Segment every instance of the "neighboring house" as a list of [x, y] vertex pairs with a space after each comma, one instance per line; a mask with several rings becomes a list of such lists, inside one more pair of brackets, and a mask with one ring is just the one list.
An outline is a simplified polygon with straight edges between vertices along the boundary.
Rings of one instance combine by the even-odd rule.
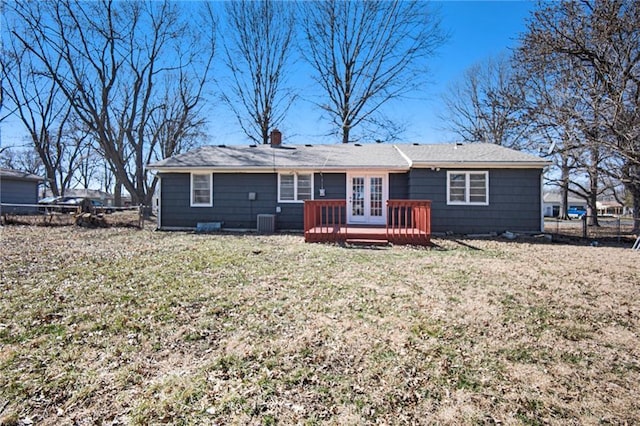
[[11, 169], [0, 168], [0, 203], [3, 204], [0, 208], [0, 213], [6, 213], [27, 214], [37, 212], [37, 207], [31, 207], [13, 206], [10, 204], [36, 205], [38, 201], [38, 187], [40, 183], [44, 181], [44, 178], [28, 173]]
[[614, 200], [610, 199], [603, 199], [596, 202], [597, 209], [598, 211], [598, 215], [603, 216], [620, 216], [626, 214], [625, 208], [622, 204]]
[[[549, 217], [560, 217], [561, 201], [561, 194], [558, 192], [545, 192], [543, 197], [544, 205], [544, 216]], [[585, 199], [569, 195], [568, 198], [568, 203], [567, 210], [573, 208], [581, 210], [587, 210], [587, 203]]]
[[538, 157], [491, 144], [358, 144], [281, 146], [279, 132], [273, 131], [271, 145], [229, 146], [207, 146], [151, 164], [148, 168], [157, 172], [160, 182], [157, 189], [159, 197], [158, 227], [165, 230], [194, 229], [200, 222], [221, 222], [226, 229], [256, 229], [258, 214], [274, 214], [277, 230], [303, 230], [303, 200], [347, 200], [345, 220], [350, 224], [369, 225], [386, 225], [386, 201], [392, 199], [417, 200], [431, 200], [431, 232], [482, 233], [505, 231], [540, 232], [543, 226], [542, 207], [542, 171], [549, 163]]

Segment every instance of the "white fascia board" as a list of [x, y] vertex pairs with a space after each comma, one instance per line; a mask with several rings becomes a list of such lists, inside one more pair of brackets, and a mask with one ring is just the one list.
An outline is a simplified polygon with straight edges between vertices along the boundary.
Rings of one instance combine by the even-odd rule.
[[276, 170], [272, 167], [264, 168], [237, 168], [215, 167], [160, 167], [149, 168], [160, 173], [234, 173], [258, 173], [273, 172]]
[[385, 167], [373, 167], [369, 166], [365, 167], [282, 167], [266, 167], [262, 168], [250, 167], [235, 168], [221, 167], [161, 167], [148, 168], [158, 173], [248, 173], [276, 173], [297, 172], [326, 173], [345, 173], [349, 171], [356, 170], [360, 171], [365, 170], [372, 170], [387, 172], [406, 172], [410, 168], [402, 167], [395, 167], [391, 168]]

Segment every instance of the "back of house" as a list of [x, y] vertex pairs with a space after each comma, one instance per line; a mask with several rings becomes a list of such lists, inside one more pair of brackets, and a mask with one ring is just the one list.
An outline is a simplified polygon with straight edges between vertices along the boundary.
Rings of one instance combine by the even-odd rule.
[[155, 170], [160, 181], [159, 192], [158, 227], [165, 230], [194, 229], [201, 223], [219, 223], [224, 229], [241, 230], [256, 230], [258, 215], [272, 215], [276, 230], [302, 230], [304, 222], [304, 200], [342, 200], [346, 202], [345, 222], [350, 225], [367, 226], [386, 226], [388, 219], [387, 200], [431, 200], [431, 232], [436, 233], [474, 234], [509, 231], [531, 233], [540, 232], [543, 227], [542, 172], [548, 162], [536, 156], [491, 144], [356, 144], [283, 146], [278, 139], [270, 145], [230, 146], [206, 146], [149, 165], [149, 169]]

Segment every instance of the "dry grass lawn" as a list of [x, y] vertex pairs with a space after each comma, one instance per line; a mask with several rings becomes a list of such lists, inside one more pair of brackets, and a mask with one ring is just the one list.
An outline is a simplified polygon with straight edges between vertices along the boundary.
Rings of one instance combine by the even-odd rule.
[[627, 248], [572, 246], [533, 241], [437, 240], [438, 248], [424, 249], [401, 247], [367, 249], [303, 243], [301, 236], [200, 235], [117, 228], [92, 230], [67, 227], [4, 226], [0, 231], [0, 424], [85, 425], [212, 424], [640, 424], [640, 254]]

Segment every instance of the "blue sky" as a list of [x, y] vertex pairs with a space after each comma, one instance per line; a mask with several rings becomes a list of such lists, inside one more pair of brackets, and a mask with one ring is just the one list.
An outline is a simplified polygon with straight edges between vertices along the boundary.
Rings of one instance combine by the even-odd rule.
[[[460, 77], [468, 67], [479, 61], [499, 54], [515, 46], [519, 35], [525, 31], [526, 19], [535, 7], [535, 3], [530, 1], [441, 1], [432, 3], [441, 13], [443, 29], [450, 33], [450, 38], [432, 61], [430, 79], [432, 83], [424, 88], [423, 93], [416, 94], [415, 98], [396, 103], [387, 113], [391, 116], [396, 115], [407, 123], [407, 131], [402, 139], [409, 142], [436, 143], [456, 140], [455, 135], [446, 131], [439, 117], [441, 106], [439, 96], [451, 81]], [[331, 138], [324, 137], [325, 122], [320, 119], [320, 113], [309, 103], [301, 102], [291, 110], [285, 123], [281, 126], [286, 143], [322, 143], [331, 142]], [[208, 129], [210, 137], [207, 143], [218, 144], [248, 143], [234, 119], [220, 107], [215, 107], [211, 113]], [[19, 146], [23, 144], [21, 140], [24, 134], [17, 120], [8, 120], [2, 123], [2, 146]]]
[[460, 78], [465, 70], [475, 63], [509, 50], [517, 45], [520, 34], [526, 30], [526, 20], [537, 4], [530, 1], [446, 1], [434, 3], [441, 9], [443, 27], [450, 31], [451, 37], [448, 43], [441, 48], [439, 56], [433, 62], [433, 85], [429, 89], [430, 97], [427, 101], [423, 120], [415, 118], [416, 134], [420, 142], [446, 142], [454, 140], [455, 136], [438, 129], [443, 126], [438, 116], [441, 106], [439, 96], [451, 81]]
[[[417, 93], [415, 97], [397, 102], [384, 112], [391, 117], [396, 116], [405, 121], [408, 128], [401, 141], [427, 143], [450, 142], [456, 140], [456, 136], [445, 130], [442, 121], [439, 117], [441, 110], [440, 93], [446, 90], [448, 84], [462, 75], [466, 69], [475, 63], [509, 50], [517, 45], [518, 36], [526, 30], [526, 20], [532, 10], [537, 6], [534, 1], [438, 1], [432, 3], [435, 9], [439, 9], [442, 20], [442, 28], [450, 34], [448, 42], [440, 48], [437, 56], [432, 59], [430, 79], [432, 83], [425, 87], [423, 93]], [[308, 102], [300, 101], [289, 112], [287, 119], [280, 125], [285, 143], [295, 144], [312, 143], [337, 143], [339, 138], [324, 136], [328, 130], [327, 121], [322, 119], [319, 111]], [[218, 109], [212, 113], [212, 120], [209, 124], [210, 144], [249, 143], [235, 124], [233, 117]]]

